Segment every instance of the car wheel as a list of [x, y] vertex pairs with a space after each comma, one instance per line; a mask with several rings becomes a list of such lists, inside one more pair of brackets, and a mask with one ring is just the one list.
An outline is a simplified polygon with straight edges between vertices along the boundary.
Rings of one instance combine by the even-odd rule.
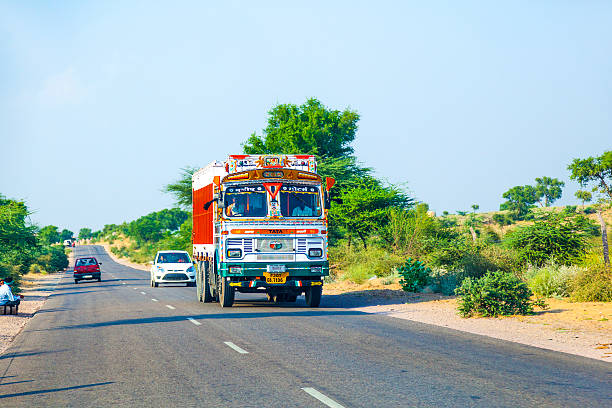
[[153, 283], [153, 287], [156, 287], [156, 289], [159, 285], [159, 283], [155, 281]]
[[97, 282], [101, 282], [101, 278], [96, 279], [99, 281]]
[[75, 279], [75, 284], [78, 284], [79, 280]]

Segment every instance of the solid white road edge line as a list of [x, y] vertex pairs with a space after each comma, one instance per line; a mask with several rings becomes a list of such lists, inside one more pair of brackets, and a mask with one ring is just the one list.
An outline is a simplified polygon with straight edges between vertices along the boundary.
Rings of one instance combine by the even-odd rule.
[[170, 305], [166, 305], [166, 307], [172, 310], [176, 309], [175, 308], [174, 306]]
[[225, 344], [236, 351], [241, 354], [248, 354], [248, 351], [247, 351], [243, 349], [231, 342], [230, 342], [227, 341], [223, 343]]
[[158, 302], [158, 300], [154, 298], [150, 299], [155, 302]]
[[196, 320], [192, 318], [188, 318], [186, 319], [190, 321], [194, 324], [197, 325], [201, 325], [201, 323]]
[[321, 393], [315, 389], [313, 388], [307, 387], [305, 388], [300, 388], [304, 391], [321, 402], [329, 407], [334, 408], [345, 408], [342, 405], [334, 401], [328, 397]]

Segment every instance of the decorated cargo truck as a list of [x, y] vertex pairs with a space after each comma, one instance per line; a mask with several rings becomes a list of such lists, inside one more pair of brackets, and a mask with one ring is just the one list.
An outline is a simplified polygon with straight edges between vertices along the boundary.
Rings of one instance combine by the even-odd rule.
[[277, 302], [293, 302], [303, 293], [309, 307], [319, 307], [324, 277], [330, 273], [327, 257], [327, 212], [330, 203], [329, 192], [334, 183], [334, 179], [326, 178], [325, 183], [317, 173], [317, 163], [313, 155], [230, 155], [225, 162], [215, 161], [193, 174], [193, 254], [197, 265], [196, 276], [197, 299], [201, 302], [218, 301], [222, 307], [232, 307], [236, 292], [249, 293], [266, 293], [269, 300]]

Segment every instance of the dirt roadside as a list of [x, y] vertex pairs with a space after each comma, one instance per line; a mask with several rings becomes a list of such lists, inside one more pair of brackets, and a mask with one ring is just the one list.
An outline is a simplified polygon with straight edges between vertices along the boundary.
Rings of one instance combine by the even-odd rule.
[[28, 274], [23, 276], [21, 282], [21, 293], [24, 297], [21, 301], [18, 315], [6, 315], [0, 314], [0, 355], [6, 350], [15, 337], [43, 305], [49, 296], [54, 290], [57, 284], [65, 272], [59, 272], [51, 274]]
[[457, 301], [455, 297], [436, 294], [413, 294], [404, 292], [397, 282], [390, 285], [384, 285], [382, 279], [374, 279], [361, 285], [357, 285], [349, 282], [335, 282], [324, 286], [324, 295], [335, 297], [347, 306], [360, 311], [421, 322], [551, 350], [578, 355], [603, 361], [612, 361], [612, 303], [589, 302], [573, 303], [563, 299], [547, 299], [549, 308], [529, 316], [516, 316], [497, 318], [462, 318], [457, 313]]

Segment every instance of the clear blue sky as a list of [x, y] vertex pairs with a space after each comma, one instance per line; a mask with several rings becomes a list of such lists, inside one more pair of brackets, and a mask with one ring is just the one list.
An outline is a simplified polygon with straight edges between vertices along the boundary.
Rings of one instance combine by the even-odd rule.
[[75, 231], [82, 227], [99, 228], [108, 223], [120, 223], [172, 205], [173, 199], [160, 191], [164, 185], [176, 179], [182, 166], [199, 166], [241, 151], [241, 145], [251, 133], [265, 127], [268, 110], [278, 103], [301, 103], [312, 96], [334, 109], [352, 108], [362, 115], [354, 147], [359, 160], [393, 183], [406, 183], [413, 195], [438, 211], [466, 210], [475, 202], [484, 210], [498, 210], [502, 193], [512, 186], [533, 183], [535, 177], [552, 176], [568, 182], [561, 204], [575, 204], [576, 184], [569, 180], [566, 166], [575, 157], [598, 155], [612, 147], [612, 1], [497, 1], [495, 2], [321, 1], [294, 2], [110, 1], [96, 2], [0, 1], [0, 194], [26, 200], [38, 225], [52, 224]]

